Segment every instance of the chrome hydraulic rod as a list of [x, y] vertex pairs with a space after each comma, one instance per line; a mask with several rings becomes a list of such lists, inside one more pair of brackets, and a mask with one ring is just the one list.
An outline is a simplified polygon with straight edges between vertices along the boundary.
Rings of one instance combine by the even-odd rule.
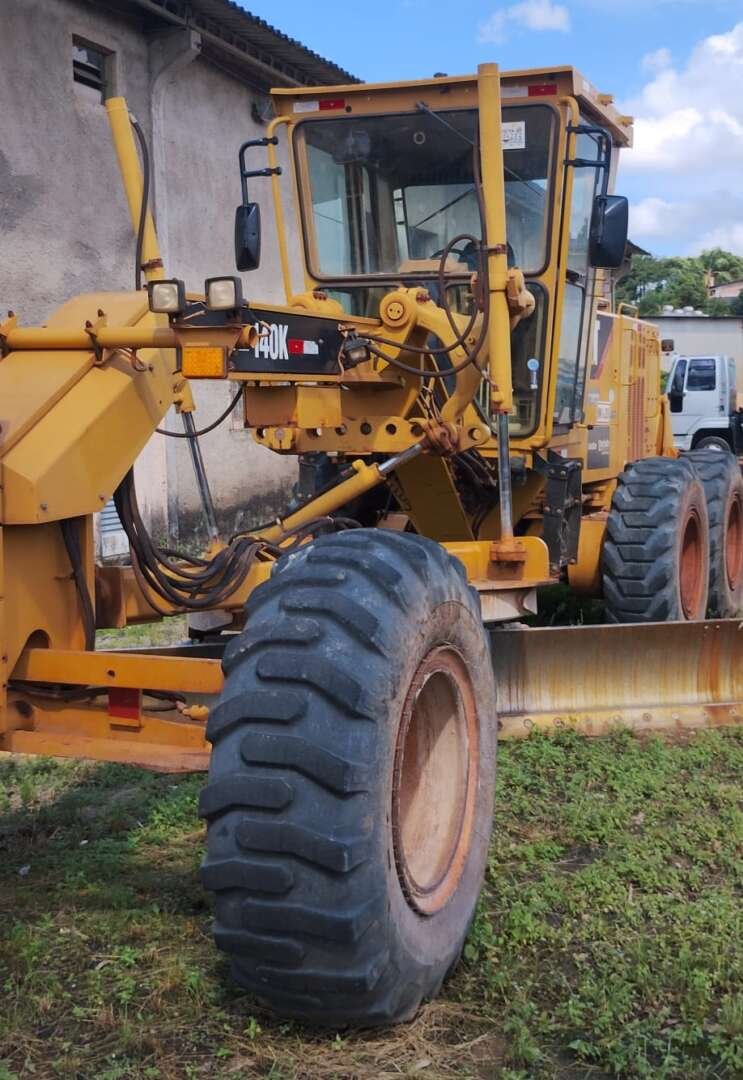
[[422, 443], [416, 443], [405, 450], [400, 452], [378, 466], [379, 475], [384, 477], [416, 457], [422, 452], [423, 448]]
[[499, 493], [500, 527], [500, 540], [512, 540], [513, 534], [512, 486], [510, 460], [508, 415], [504, 413], [497, 413], [497, 430]]
[[255, 535], [269, 542], [275, 542], [286, 532], [320, 517], [329, 515], [337, 511], [353, 499], [382, 483], [388, 474], [419, 455], [423, 450], [423, 443], [416, 443], [380, 464], [368, 464], [359, 458], [351, 463], [352, 474], [328, 490], [320, 493], [314, 498], [270, 527], [261, 530]]

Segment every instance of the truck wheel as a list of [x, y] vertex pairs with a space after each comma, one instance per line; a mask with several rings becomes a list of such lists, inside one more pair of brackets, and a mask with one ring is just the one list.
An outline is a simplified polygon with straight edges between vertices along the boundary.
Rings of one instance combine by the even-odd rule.
[[208, 821], [207, 855], [202, 871], [204, 886], [215, 893], [215, 943], [229, 955], [235, 980], [283, 1015], [337, 1028], [394, 1023], [411, 1018], [423, 999], [433, 997], [460, 953], [482, 883], [491, 828], [496, 739], [495, 693], [488, 637], [482, 625], [477, 594], [468, 586], [462, 566], [435, 543], [414, 535], [361, 528], [321, 538], [278, 561], [271, 579], [250, 596], [246, 629], [225, 651], [225, 689], [209, 720], [207, 735], [213, 746], [208, 785], [203, 792], [199, 810]]
[[732, 454], [732, 448], [729, 441], [722, 437], [716, 436], [709, 436], [700, 440], [695, 446], [695, 450], [712, 450], [716, 452], [723, 452]]
[[659, 457], [636, 461], [620, 475], [609, 515], [602, 554], [602, 578], [607, 618], [613, 622], [687, 621], [703, 619], [707, 609], [710, 547], [707, 505], [703, 486], [689, 458], [672, 459]]
[[710, 535], [710, 569], [708, 615], [714, 618], [735, 618], [743, 613], [743, 476], [738, 462], [731, 453], [723, 454], [712, 450], [699, 451], [686, 455], [691, 459], [704, 487], [707, 500]]

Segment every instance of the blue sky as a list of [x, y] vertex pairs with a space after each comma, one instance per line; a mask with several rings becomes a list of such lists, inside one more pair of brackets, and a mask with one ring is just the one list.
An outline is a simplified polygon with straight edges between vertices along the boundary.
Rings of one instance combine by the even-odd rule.
[[617, 189], [630, 197], [633, 208], [631, 227], [633, 239], [655, 253], [694, 254], [705, 247], [719, 245], [743, 254], [743, 0], [472, 0], [398, 0], [394, 3], [342, 3], [337, 0], [285, 0], [281, 5], [265, 0], [247, 0], [242, 6], [368, 82], [425, 77], [439, 71], [455, 74], [472, 72], [481, 61], [494, 60], [505, 69], [573, 64], [602, 91], [612, 93], [620, 107], [636, 117], [636, 148], [625, 156]]

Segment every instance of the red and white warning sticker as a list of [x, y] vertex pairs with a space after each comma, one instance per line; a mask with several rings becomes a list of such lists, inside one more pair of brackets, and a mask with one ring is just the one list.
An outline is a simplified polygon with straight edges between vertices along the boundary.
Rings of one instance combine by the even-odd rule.
[[317, 342], [304, 339], [288, 339], [288, 351], [290, 355], [319, 355], [319, 347]]
[[254, 354], [256, 358], [261, 357], [272, 360], [286, 360], [291, 355], [319, 355], [319, 346], [317, 342], [310, 339], [288, 338], [288, 326], [283, 324], [261, 322], [260, 327], [260, 334], [254, 346]]

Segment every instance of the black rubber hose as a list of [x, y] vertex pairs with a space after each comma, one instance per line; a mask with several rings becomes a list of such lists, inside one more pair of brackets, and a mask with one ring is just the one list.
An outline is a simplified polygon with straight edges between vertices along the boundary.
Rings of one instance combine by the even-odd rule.
[[85, 647], [89, 652], [95, 648], [95, 614], [93, 605], [84, 572], [81, 552], [77, 530], [77, 521], [73, 519], [61, 519], [60, 524], [62, 536], [71, 566], [74, 581], [79, 600], [85, 635]]
[[143, 181], [141, 205], [136, 243], [135, 268], [135, 288], [138, 292], [142, 286], [142, 257], [144, 233], [149, 200], [150, 178], [150, 164], [149, 153], [146, 140], [140, 125], [134, 117], [130, 115], [130, 122], [139, 142], [142, 161]]
[[210, 432], [224, 422], [234, 409], [242, 395], [242, 387], [240, 387], [232, 399], [224, 412], [214, 421], [203, 429], [192, 432], [174, 432], [159, 428], [154, 429], [158, 433], [170, 437], [184, 439], [195, 439], [204, 435]]

